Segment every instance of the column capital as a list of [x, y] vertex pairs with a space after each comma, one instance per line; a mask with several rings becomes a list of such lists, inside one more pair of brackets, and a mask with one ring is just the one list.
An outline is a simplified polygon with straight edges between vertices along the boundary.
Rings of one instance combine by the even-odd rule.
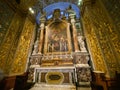
[[76, 22], [74, 18], [72, 18], [71, 21], [72, 25], [73, 24]]
[[46, 19], [44, 18], [42, 19], [40, 19], [40, 21], [41, 23], [45, 23]]
[[44, 22], [43, 24], [42, 22], [40, 25], [41, 30], [43, 30], [45, 26]]

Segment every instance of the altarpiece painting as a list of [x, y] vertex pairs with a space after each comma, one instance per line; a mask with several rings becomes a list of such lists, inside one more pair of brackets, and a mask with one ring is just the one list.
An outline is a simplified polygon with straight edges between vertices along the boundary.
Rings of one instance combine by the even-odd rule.
[[51, 55], [51, 53], [55, 54], [66, 53], [70, 51], [70, 46], [71, 48], [70, 43], [71, 39], [69, 37], [70, 35], [69, 24], [63, 21], [58, 21], [56, 22], [57, 21], [53, 22], [49, 25], [48, 25], [46, 29], [45, 44], [46, 48], [45, 46], [45, 53], [50, 53]]

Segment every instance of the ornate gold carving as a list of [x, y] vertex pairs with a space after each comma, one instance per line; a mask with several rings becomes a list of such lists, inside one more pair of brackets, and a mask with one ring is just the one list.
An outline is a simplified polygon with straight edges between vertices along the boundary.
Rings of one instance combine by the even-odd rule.
[[[120, 58], [120, 45], [119, 32], [116, 32], [118, 31], [114, 29], [113, 26], [114, 25], [106, 25], [107, 28], [108, 26], [109, 41], [110, 39], [112, 45], [113, 45], [112, 49], [114, 46], [115, 55], [116, 53], [117, 60], [119, 63], [118, 67], [120, 64], [120, 60], [119, 62]], [[119, 70], [120, 72], [120, 69]]]
[[26, 68], [27, 61], [28, 53], [30, 46], [31, 39], [33, 34], [34, 27], [35, 27], [33, 23], [28, 20], [30, 19], [27, 18], [25, 23], [24, 26], [22, 34], [19, 42], [18, 49], [17, 49], [15, 58], [12, 66], [11, 73], [9, 74], [19, 74], [24, 73], [24, 72]]
[[20, 37], [16, 35], [19, 35], [16, 33], [20, 32], [20, 27], [22, 26], [19, 26], [23, 24], [21, 24], [22, 20], [22, 19], [19, 15], [15, 14], [14, 19], [13, 19], [11, 24], [9, 28], [5, 38], [4, 37], [4, 41], [0, 48], [0, 60], [1, 64], [0, 62], [0, 68], [3, 68], [4, 69], [4, 73], [8, 75], [13, 61], [14, 56], [17, 46], [19, 38]]
[[[106, 68], [105, 64], [103, 60], [104, 60], [102, 55], [101, 52], [100, 48], [98, 44], [97, 39], [93, 30], [90, 31], [92, 32], [88, 34], [89, 42], [91, 48], [90, 48], [92, 52], [92, 57], [93, 55], [94, 62], [96, 65], [95, 64], [96, 69], [95, 70], [106, 72]], [[102, 66], [102, 67], [101, 68], [101, 66]]]
[[95, 68], [93, 69], [100, 71], [107, 72], [107, 71], [104, 61], [103, 57], [101, 53], [101, 51], [99, 45], [97, 41], [97, 38], [94, 31], [93, 27], [91, 26], [90, 19], [87, 19], [90, 17], [86, 16], [82, 19], [84, 20], [85, 28], [85, 33], [87, 41], [86, 39], [87, 43], [88, 42], [91, 53], [92, 59], [93, 57], [93, 61]]
[[[86, 22], [88, 18], [91, 20], [91, 24], [93, 25], [93, 31], [95, 31], [90, 33], [90, 32], [85, 35], [87, 35], [87, 39], [88, 39], [91, 48], [93, 48], [93, 46], [91, 46], [91, 45], [96, 44], [97, 46], [97, 47], [94, 46], [94, 50], [91, 49], [92, 53], [95, 52], [93, 56], [95, 61], [95, 58], [97, 59], [96, 57], [100, 57], [101, 56], [103, 56], [103, 59], [102, 57], [104, 64], [105, 62], [104, 66], [106, 64], [108, 72], [112, 78], [113, 76], [114, 78], [114, 74], [117, 69], [118, 71], [118, 66], [119, 66], [117, 62], [118, 59], [119, 61], [120, 55], [119, 57], [120, 53], [120, 44], [117, 32], [113, 27], [110, 22], [108, 17], [100, 4], [101, 3], [96, 2], [96, 5], [93, 6], [91, 10], [89, 10], [88, 15], [89, 13], [89, 17], [85, 18], [84, 19]], [[97, 63], [101, 63], [99, 62], [94, 62]], [[98, 42], [98, 46], [97, 43], [97, 41]], [[98, 53], [99, 50], [99, 55]], [[118, 55], [117, 57], [115, 56]], [[103, 66], [102, 63], [101, 65]], [[87, 30], [89, 30], [88, 28]], [[94, 32], [94, 36], [93, 34]], [[92, 43], [93, 41], [93, 44]]]

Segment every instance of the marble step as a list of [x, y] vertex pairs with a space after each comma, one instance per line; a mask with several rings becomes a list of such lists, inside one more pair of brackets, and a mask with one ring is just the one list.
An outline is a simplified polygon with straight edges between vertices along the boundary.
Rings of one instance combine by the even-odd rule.
[[30, 89], [28, 90], [76, 90], [76, 86], [72, 85], [57, 85], [43, 84], [36, 84]]

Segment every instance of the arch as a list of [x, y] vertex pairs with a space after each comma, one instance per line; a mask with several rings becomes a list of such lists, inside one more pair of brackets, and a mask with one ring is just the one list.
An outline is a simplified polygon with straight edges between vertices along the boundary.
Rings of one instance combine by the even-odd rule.
[[[71, 5], [73, 10], [74, 10], [76, 14], [76, 18], [80, 18], [80, 10], [77, 5], [67, 2], [60, 2], [56, 3], [49, 5], [42, 10], [46, 12], [46, 15], [48, 19], [52, 17], [52, 14], [54, 10], [59, 8], [61, 11], [64, 11], [70, 6], [68, 5]], [[39, 19], [41, 15], [40, 11], [36, 17], [36, 21], [39, 25], [39, 22], [40, 24]], [[60, 13], [62, 14], [63, 12]]]

